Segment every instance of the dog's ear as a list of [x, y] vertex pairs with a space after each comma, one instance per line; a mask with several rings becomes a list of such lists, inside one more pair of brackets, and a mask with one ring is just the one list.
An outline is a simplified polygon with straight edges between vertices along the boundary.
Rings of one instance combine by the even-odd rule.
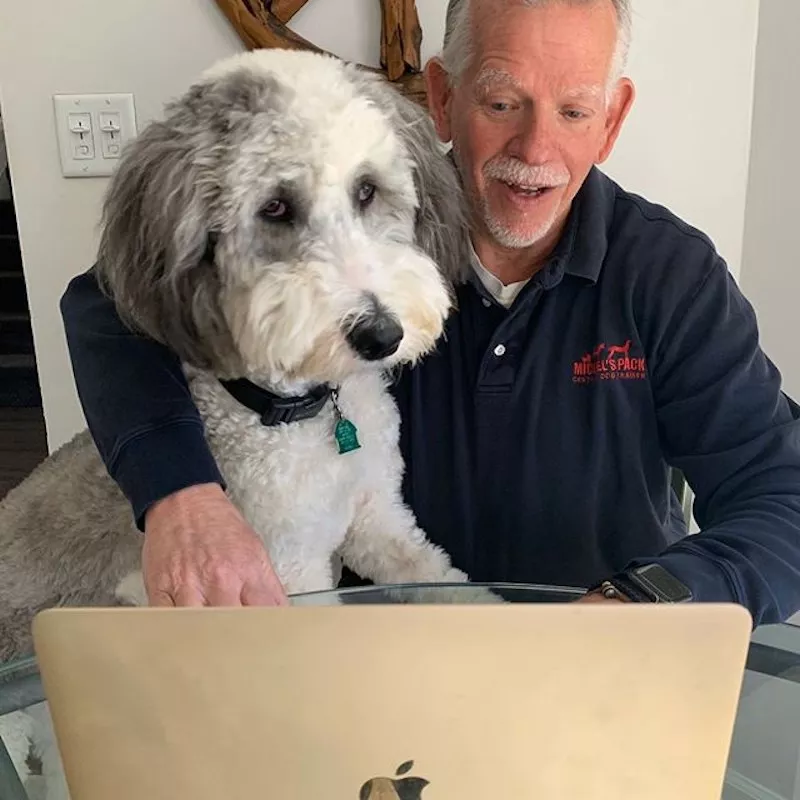
[[210, 132], [194, 109], [204, 88], [198, 85], [169, 107], [166, 119], [149, 124], [126, 148], [113, 175], [104, 200], [97, 272], [101, 286], [114, 300], [122, 320], [172, 349], [183, 361], [206, 368], [231, 350], [230, 335], [218, 302], [220, 278], [214, 264], [213, 206], [217, 192], [210, 165]]
[[396, 129], [415, 163], [415, 181], [419, 202], [416, 224], [416, 236], [418, 245], [438, 263], [445, 276], [454, 283], [462, 282], [469, 273], [467, 212], [464, 192], [453, 160], [445, 151], [427, 111], [391, 87], [395, 103], [395, 112], [399, 121]]
[[468, 231], [465, 198], [455, 164], [436, 135], [433, 123], [428, 113], [414, 102], [395, 92], [397, 96], [397, 111], [401, 121], [398, 131], [415, 163], [415, 182], [419, 199], [419, 206], [416, 223], [417, 243], [438, 263], [446, 276], [455, 283], [463, 280], [468, 271], [467, 241]]
[[360, 73], [358, 79], [381, 109], [392, 119], [392, 126], [405, 146], [414, 164], [415, 183], [419, 201], [415, 230], [417, 244], [437, 263], [445, 276], [453, 283], [462, 282], [469, 273], [467, 212], [465, 198], [455, 165], [438, 138], [430, 114], [416, 103], [407, 98], [382, 77]]

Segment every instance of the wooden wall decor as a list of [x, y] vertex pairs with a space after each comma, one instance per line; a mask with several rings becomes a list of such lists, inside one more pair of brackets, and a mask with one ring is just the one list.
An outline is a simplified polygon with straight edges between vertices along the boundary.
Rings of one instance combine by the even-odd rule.
[[[422, 36], [415, 0], [380, 0], [381, 10], [380, 69], [359, 65], [365, 69], [383, 74], [387, 80], [393, 82], [402, 93], [423, 106], [427, 104], [420, 52]], [[248, 49], [276, 47], [324, 52], [322, 49], [291, 31], [288, 27], [289, 21], [309, 0], [216, 0], [217, 4], [230, 22]]]

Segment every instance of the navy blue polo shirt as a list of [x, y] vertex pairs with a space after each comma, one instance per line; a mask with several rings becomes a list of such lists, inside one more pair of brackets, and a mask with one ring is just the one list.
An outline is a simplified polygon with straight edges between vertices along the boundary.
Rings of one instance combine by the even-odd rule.
[[[659, 562], [690, 586], [698, 601], [734, 601], [749, 608], [757, 624], [784, 619], [800, 608], [800, 412], [782, 392], [779, 372], [760, 349], [755, 315], [708, 238], [665, 209], [626, 192], [595, 168], [576, 197], [564, 234], [548, 264], [522, 289], [508, 310], [494, 301], [477, 278], [457, 288], [457, 304], [435, 352], [400, 375], [394, 390], [402, 415], [401, 445], [406, 464], [403, 492], [424, 531], [476, 580], [521, 581], [584, 587], [632, 564]], [[127, 333], [90, 272], [73, 280], [61, 303], [80, 398], [100, 452], [140, 519], [151, 503], [185, 485], [221, 479], [203, 437], [203, 428], [175, 357], [158, 344]], [[671, 465], [684, 473], [696, 495], [695, 516], [703, 532], [688, 536], [669, 478]], [[110, 386], [104, 378], [112, 371], [119, 378]]]
[[[496, 303], [477, 278], [458, 290], [458, 313], [452, 316], [435, 353], [403, 376], [395, 390], [403, 417], [402, 446], [407, 465], [405, 493], [422, 526], [474, 579], [586, 586], [632, 564], [658, 561], [684, 579], [701, 599], [737, 600], [759, 611], [793, 611], [800, 603], [800, 435], [796, 407], [781, 394], [779, 373], [759, 349], [755, 317], [708, 238], [666, 210], [624, 191], [595, 168], [579, 194], [561, 241], [546, 267], [524, 287], [508, 310]], [[670, 479], [670, 465], [683, 470], [698, 496], [696, 515], [705, 533], [689, 537]]]

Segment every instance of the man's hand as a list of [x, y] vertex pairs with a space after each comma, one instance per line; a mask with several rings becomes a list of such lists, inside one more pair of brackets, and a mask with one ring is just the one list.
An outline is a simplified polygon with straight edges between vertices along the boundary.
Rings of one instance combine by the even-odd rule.
[[188, 487], [165, 498], [152, 506], [146, 514], [143, 553], [143, 577], [150, 604], [157, 606], [204, 606], [287, 605], [288, 600], [261, 541], [217, 483]]

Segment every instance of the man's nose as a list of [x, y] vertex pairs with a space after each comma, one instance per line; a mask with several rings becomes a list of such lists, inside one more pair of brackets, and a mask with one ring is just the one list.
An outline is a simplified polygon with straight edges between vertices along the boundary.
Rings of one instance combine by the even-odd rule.
[[557, 130], [555, 122], [551, 114], [543, 110], [531, 108], [527, 110], [521, 119], [519, 129], [511, 144], [511, 154], [524, 163], [534, 165], [546, 163], [553, 159], [557, 151]]

